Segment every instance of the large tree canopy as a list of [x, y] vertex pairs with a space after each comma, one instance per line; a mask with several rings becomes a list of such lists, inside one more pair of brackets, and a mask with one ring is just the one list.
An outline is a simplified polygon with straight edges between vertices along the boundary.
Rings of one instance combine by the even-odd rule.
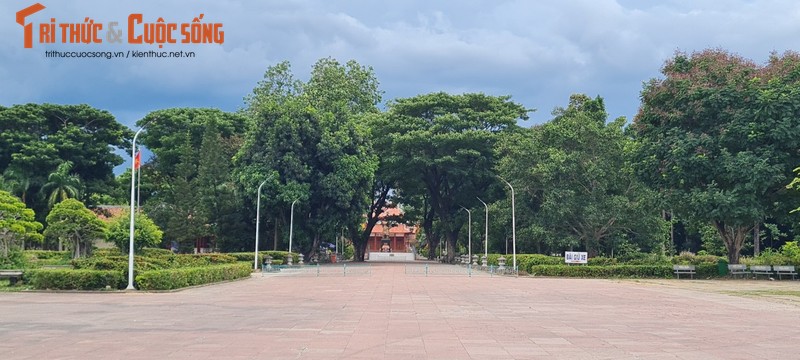
[[59, 165], [67, 161], [72, 164], [71, 173], [80, 177], [84, 188], [82, 199], [87, 200], [95, 194], [108, 194], [115, 185], [112, 169], [123, 162], [122, 158], [114, 153], [114, 149], [123, 149], [127, 142], [132, 136], [131, 131], [116, 121], [110, 113], [84, 105], [27, 104], [0, 109], [0, 172], [4, 173], [6, 178], [14, 180], [13, 191], [41, 216], [46, 215], [48, 194], [40, 194], [41, 187], [46, 183], [48, 174], [54, 173]]
[[670, 205], [680, 217], [712, 224], [718, 231], [726, 246], [730, 262], [737, 263], [746, 235], [754, 225], [766, 218], [787, 211], [776, 207], [778, 197], [785, 194], [785, 189], [800, 158], [798, 152], [800, 136], [800, 56], [794, 53], [772, 56], [766, 66], [759, 66], [748, 60], [721, 50], [708, 50], [688, 55], [680, 53], [666, 63], [662, 70], [664, 78], [651, 80], [642, 90], [642, 105], [633, 127], [638, 145], [638, 173], [642, 178], [665, 194]]
[[250, 213], [242, 204], [241, 195], [235, 192], [235, 184], [231, 171], [233, 155], [238, 151], [246, 130], [246, 118], [238, 114], [227, 113], [216, 109], [192, 108], [175, 108], [151, 112], [136, 124], [146, 127], [141, 141], [155, 156], [142, 167], [142, 197], [146, 202], [145, 210], [164, 231], [166, 239], [177, 242], [181, 251], [193, 251], [198, 244], [198, 240], [209, 240], [210, 246], [227, 251], [244, 250], [244, 243], [249, 243], [249, 230], [246, 219]]
[[[499, 133], [515, 127], [518, 120], [527, 118], [528, 110], [504, 96], [498, 97], [481, 94], [454, 95], [443, 93], [434, 93], [410, 98], [397, 100], [390, 104], [389, 111], [382, 124], [376, 126], [375, 134], [385, 138], [390, 148], [383, 160], [396, 171], [399, 187], [403, 192], [424, 194], [424, 201], [440, 221], [448, 250], [448, 262], [453, 260], [458, 234], [465, 221], [456, 215], [464, 206], [468, 208], [478, 203], [476, 197], [484, 195], [490, 184], [497, 182], [493, 169], [495, 161], [493, 148]], [[433, 256], [440, 237], [435, 233], [432, 221], [424, 221], [423, 225], [429, 242], [429, 256]]]
[[306, 83], [295, 80], [287, 62], [271, 67], [248, 100], [247, 114], [252, 117], [254, 126], [237, 158], [237, 171], [240, 180], [255, 204], [255, 192], [261, 182], [267, 180], [263, 192], [262, 203], [268, 216], [275, 219], [272, 224], [277, 243], [277, 223], [285, 223], [291, 203], [297, 200], [295, 211], [295, 230], [299, 247], [305, 253], [315, 252], [322, 238], [333, 239], [342, 229], [359, 226], [368, 203], [369, 193], [377, 163], [370, 146], [368, 129], [360, 117], [365, 114], [376, 112], [380, 96], [372, 69], [363, 67], [352, 61], [343, 65], [332, 59], [322, 59], [313, 66], [310, 80]]
[[602, 98], [592, 99], [584, 95], [573, 95], [567, 108], [559, 108], [554, 111], [555, 118], [547, 123], [503, 138], [497, 150], [503, 155], [498, 168], [503, 175], [519, 184], [518, 191], [525, 195], [517, 198], [525, 214], [520, 224], [521, 232], [534, 240], [538, 252], [557, 253], [575, 246], [585, 249], [593, 257], [602, 252], [613, 253], [615, 239], [638, 238], [637, 245], [651, 251], [654, 241], [663, 240], [663, 227], [659, 226], [659, 210], [654, 206], [654, 196], [634, 175], [627, 155], [633, 142], [624, 134], [625, 118], [619, 118], [607, 123], [607, 115]]

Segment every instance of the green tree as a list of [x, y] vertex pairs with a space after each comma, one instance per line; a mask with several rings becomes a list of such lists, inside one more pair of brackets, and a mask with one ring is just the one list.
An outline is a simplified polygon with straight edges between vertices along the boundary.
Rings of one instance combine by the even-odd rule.
[[315, 252], [322, 238], [334, 238], [342, 228], [360, 227], [369, 199], [369, 193], [377, 163], [369, 142], [369, 131], [359, 115], [377, 111], [376, 105], [380, 98], [372, 69], [363, 67], [352, 61], [343, 66], [333, 59], [322, 59], [314, 65], [309, 82], [305, 84], [294, 79], [289, 64], [285, 62], [268, 69], [263, 80], [248, 99], [247, 113], [253, 118], [253, 128], [237, 158], [237, 173], [252, 201], [256, 198], [254, 192], [262, 181], [269, 179], [263, 190], [262, 204], [268, 210], [265, 214], [276, 219], [287, 218], [291, 202], [299, 199], [295, 209], [296, 215], [295, 230], [298, 247], [307, 253]]
[[39, 232], [43, 227], [41, 223], [35, 221], [34, 211], [26, 207], [24, 203], [19, 199], [6, 191], [0, 191], [0, 256], [7, 259], [10, 251], [24, 246], [25, 241], [38, 242], [42, 242], [42, 236]]
[[796, 109], [800, 100], [800, 56], [792, 52], [780, 56], [773, 54], [766, 65], [759, 66], [750, 61], [721, 50], [706, 50], [689, 55], [678, 53], [662, 69], [664, 79], [654, 79], [645, 84], [642, 94], [642, 105], [633, 126], [637, 144], [637, 172], [646, 182], [663, 193], [679, 218], [712, 224], [722, 238], [730, 263], [738, 263], [741, 248], [754, 225], [769, 217], [784, 217], [787, 212], [785, 184], [791, 180], [791, 171], [800, 161], [797, 151], [800, 134]]
[[505, 138], [498, 148], [503, 155], [498, 169], [507, 179], [515, 179], [520, 186], [517, 190], [532, 200], [519, 202], [533, 216], [520, 223], [522, 230], [542, 243], [538, 250], [548, 252], [560, 252], [575, 245], [584, 249], [592, 256], [613, 248], [615, 237], [635, 238], [639, 246], [650, 249], [656, 244], [663, 245], [665, 234], [653, 193], [636, 178], [628, 158], [633, 143], [624, 133], [625, 117], [607, 123], [607, 115], [602, 98], [591, 99], [585, 95], [573, 95], [567, 108], [557, 108], [553, 113], [555, 118], [547, 123]]
[[[495, 162], [493, 147], [500, 133], [515, 128], [518, 120], [527, 118], [528, 109], [511, 101], [509, 97], [497, 97], [480, 94], [453, 95], [444, 93], [434, 93], [405, 99], [399, 99], [390, 104], [388, 114], [376, 133], [388, 138], [390, 151], [382, 160], [398, 171], [399, 188], [406, 194], [424, 193], [424, 201], [438, 219], [448, 249], [448, 261], [452, 261], [459, 232], [465, 221], [459, 212], [462, 206], [470, 208], [478, 203], [476, 197], [484, 195], [489, 186], [497, 182], [493, 169]], [[429, 256], [433, 256], [439, 239], [432, 221], [423, 223], [429, 243]]]
[[[212, 246], [229, 251], [244, 250], [244, 245], [251, 243], [248, 219], [251, 213], [250, 207], [245, 205], [240, 193], [236, 192], [235, 182], [231, 172], [233, 155], [240, 149], [247, 126], [246, 118], [242, 115], [227, 113], [214, 109], [191, 109], [179, 108], [154, 111], [138, 122], [140, 126], [147, 124], [141, 142], [155, 154], [142, 168], [142, 198], [148, 212], [163, 230], [167, 240], [179, 242], [180, 251], [192, 251], [197, 240], [209, 240]], [[129, 174], [120, 177], [130, 180]]]
[[47, 205], [50, 209], [58, 202], [71, 198], [79, 198], [81, 191], [81, 180], [77, 175], [69, 173], [74, 165], [69, 161], [65, 161], [52, 173], [48, 176], [47, 183], [45, 183], [41, 190], [43, 194], [47, 199]]
[[[134, 237], [134, 250], [138, 253], [143, 247], [159, 247], [162, 241], [163, 233], [155, 223], [144, 213], [137, 212], [135, 216]], [[108, 240], [116, 245], [125, 254], [129, 253], [130, 235], [130, 211], [123, 211], [120, 215], [113, 218], [107, 223], [108, 231]]]
[[161, 193], [147, 204], [147, 212], [164, 232], [164, 236], [168, 240], [178, 242], [180, 252], [191, 252], [196, 246], [197, 241], [208, 238], [211, 234], [208, 225], [207, 213], [200, 200], [197, 184], [198, 159], [188, 137], [184, 137], [185, 142], [177, 150], [181, 155], [175, 170], [175, 176], [170, 177], [170, 182], [164, 186]]
[[236, 191], [236, 186], [231, 175], [232, 162], [229, 150], [224, 147], [225, 143], [219, 132], [215, 121], [211, 121], [206, 128], [199, 151], [199, 161], [196, 187], [204, 217], [216, 247], [224, 251], [245, 250], [241, 245], [243, 238], [248, 246], [251, 242], [249, 236], [242, 236], [245, 234], [249, 235], [249, 229], [243, 215], [249, 212], [242, 211], [243, 201]]
[[68, 161], [73, 164], [71, 171], [81, 178], [84, 188], [82, 200], [88, 200], [95, 194], [105, 194], [111, 191], [115, 185], [113, 173], [113, 168], [123, 162], [122, 158], [113, 151], [125, 149], [128, 140], [133, 136], [132, 132], [117, 121], [109, 112], [82, 105], [26, 104], [0, 109], [0, 172], [13, 171], [21, 186], [15, 193], [24, 197], [25, 203], [34, 210], [42, 221], [48, 210], [47, 195], [42, 195], [41, 188], [47, 181], [46, 175], [54, 172], [61, 163]]
[[211, 125], [220, 134], [222, 155], [229, 159], [235, 154], [247, 129], [247, 118], [239, 114], [229, 113], [217, 109], [201, 108], [173, 108], [153, 111], [137, 122], [137, 126], [146, 126], [141, 136], [141, 143], [154, 154], [154, 158], [150, 161], [154, 171], [161, 176], [160, 180], [169, 182], [170, 177], [175, 176], [179, 165], [186, 156], [181, 151], [186, 144], [197, 154], [202, 145], [204, 134]]
[[108, 235], [106, 225], [90, 210], [85, 207], [83, 203], [75, 199], [67, 199], [55, 205], [47, 217], [47, 227], [44, 232], [44, 236], [49, 239], [56, 240], [60, 243], [65, 240], [73, 254], [73, 258], [86, 257], [91, 255], [95, 242], [101, 240], [106, 240]]

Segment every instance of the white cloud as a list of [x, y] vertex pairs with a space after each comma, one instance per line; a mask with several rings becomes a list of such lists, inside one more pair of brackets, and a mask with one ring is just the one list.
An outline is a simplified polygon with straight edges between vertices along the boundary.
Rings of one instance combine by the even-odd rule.
[[[206, 20], [223, 22], [226, 33], [225, 45], [173, 46], [173, 50], [195, 50], [196, 59], [135, 59], [102, 61], [45, 59], [42, 48], [21, 50], [21, 27], [12, 21], [0, 22], [0, 32], [7, 35], [0, 39], [0, 76], [4, 81], [0, 93], [3, 105], [32, 101], [83, 102], [131, 116], [162, 107], [183, 106], [212, 106], [234, 111], [263, 75], [268, 66], [289, 59], [298, 77], [305, 78], [315, 60], [329, 55], [343, 61], [354, 59], [375, 69], [388, 98], [437, 91], [480, 91], [496, 94], [509, 94], [529, 107], [537, 107], [536, 121], [547, 120], [552, 107], [564, 105], [572, 92], [585, 92], [606, 97], [610, 114], [632, 116], [637, 108], [641, 82], [658, 75], [660, 65], [678, 49], [690, 51], [719, 46], [760, 62], [773, 50], [798, 49], [800, 22], [800, 4], [790, 0], [752, 1], [688, 1], [646, 2], [627, 0], [425, 2], [420, 0], [387, 2], [341, 1], [287, 1], [253, 2], [225, 0], [210, 3], [174, 1], [104, 2], [96, 0], [46, 3], [50, 15], [81, 22], [84, 16], [122, 21], [129, 12], [140, 12], [150, 19], [161, 16], [170, 21], [187, 21], [203, 12]], [[10, 20], [15, 12], [31, 2], [14, 0], [0, 3], [0, 10]], [[138, 47], [122, 45], [125, 50]]]

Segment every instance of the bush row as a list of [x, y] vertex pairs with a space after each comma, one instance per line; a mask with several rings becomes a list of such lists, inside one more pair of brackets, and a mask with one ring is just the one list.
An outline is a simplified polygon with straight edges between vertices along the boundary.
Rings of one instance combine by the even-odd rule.
[[228, 264], [208, 266], [147, 271], [136, 276], [135, 281], [138, 289], [143, 290], [168, 290], [204, 284], [247, 277], [250, 276], [252, 270], [249, 264], [239, 263], [235, 264]]
[[[146, 257], [144, 256], [134, 256], [134, 268], [138, 271], [145, 271], [204, 266], [220, 264], [229, 264], [236, 263], [236, 258], [225, 254], [209, 253], [211, 254], [170, 254], [167, 255]], [[128, 265], [128, 257], [119, 255], [108, 255], [104, 256], [95, 256], [88, 258], [81, 258], [72, 260], [71, 265], [77, 269], [112, 270], [127, 271]]]
[[23, 280], [36, 289], [67, 290], [92, 290], [105, 289], [107, 286], [112, 289], [122, 289], [127, 285], [127, 281], [121, 271], [106, 270], [84, 270], [62, 269], [32, 269], [24, 272]]
[[672, 266], [663, 265], [622, 265], [600, 266], [578, 266], [556, 265], [534, 265], [528, 268], [520, 268], [533, 276], [583, 277], [586, 278], [604, 278], [617, 277], [640, 278], [669, 278], [673, 276]]
[[[258, 256], [258, 263], [262, 265], [264, 257], [268, 255], [272, 257], [272, 263], [277, 265], [276, 261], [285, 262], [286, 258], [289, 253], [286, 251], [259, 251]], [[254, 258], [254, 252], [236, 252], [234, 253], [225, 253], [225, 255], [235, 257], [238, 261], [242, 261], [253, 262]], [[292, 253], [293, 263], [297, 264], [299, 258], [297, 253]]]

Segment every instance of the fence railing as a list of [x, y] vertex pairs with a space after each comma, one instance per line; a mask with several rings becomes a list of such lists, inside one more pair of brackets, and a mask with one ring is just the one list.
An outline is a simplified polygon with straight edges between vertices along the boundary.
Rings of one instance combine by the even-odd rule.
[[371, 276], [371, 269], [369, 265], [356, 265], [343, 263], [335, 265], [330, 264], [322, 265], [318, 264], [312, 265], [270, 265], [262, 264], [262, 276], [269, 275], [284, 275], [307, 276], [360, 276]]
[[405, 274], [413, 276], [487, 276], [516, 275], [519, 273], [510, 267], [500, 267], [493, 265], [485, 266], [461, 265], [429, 264], [409, 264], [405, 266]]

